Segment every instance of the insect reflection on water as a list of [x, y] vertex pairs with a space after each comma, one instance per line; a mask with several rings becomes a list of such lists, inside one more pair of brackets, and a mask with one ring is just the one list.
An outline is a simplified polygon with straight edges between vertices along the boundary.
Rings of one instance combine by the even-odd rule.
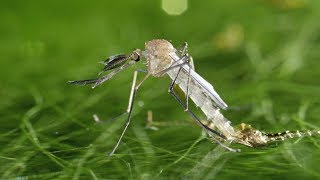
[[[116, 74], [138, 62], [142, 59], [146, 60], [147, 69], [145, 77], [137, 84], [137, 75], [139, 70], [134, 71], [132, 86], [127, 110], [128, 116], [124, 129], [110, 155], [113, 155], [119, 145], [124, 134], [130, 123], [132, 110], [135, 97], [137, 91], [143, 82], [151, 75], [155, 77], [160, 77], [167, 74], [172, 80], [168, 91], [179, 103], [190, 116], [199, 124], [212, 140], [228, 150], [233, 152], [237, 152], [241, 150], [229, 147], [226, 143], [237, 143], [252, 147], [264, 146], [271, 142], [295, 137], [308, 136], [320, 134], [320, 131], [308, 131], [302, 132], [298, 131], [294, 132], [287, 131], [283, 133], [267, 134], [253, 128], [249, 125], [242, 123], [239, 128], [233, 128], [230, 121], [221, 114], [220, 109], [227, 110], [228, 106], [220, 97], [211, 84], [194, 71], [193, 63], [193, 59], [187, 52], [188, 43], [183, 43], [182, 46], [176, 49], [169, 41], [162, 39], [155, 39], [145, 43], [145, 50], [136, 49], [131, 54], [120, 54], [111, 56], [106, 60], [101, 63], [105, 65], [101, 73], [108, 70], [113, 70], [108, 74], [95, 79], [72, 81], [67, 83], [82, 85], [92, 84], [92, 89], [112, 78]], [[209, 125], [202, 123], [199, 119], [189, 108], [189, 98], [198, 106], [206, 116]], [[174, 85], [178, 85], [185, 94], [186, 99], [181, 99], [174, 90]]]

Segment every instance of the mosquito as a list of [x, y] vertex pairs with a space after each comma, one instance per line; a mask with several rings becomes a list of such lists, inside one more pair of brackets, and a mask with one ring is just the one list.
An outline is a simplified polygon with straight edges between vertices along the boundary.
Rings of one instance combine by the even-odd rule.
[[[227, 110], [228, 106], [214, 89], [212, 85], [198, 74], [195, 71], [192, 58], [187, 52], [188, 45], [185, 41], [179, 48], [175, 48], [169, 41], [162, 39], [155, 39], [145, 43], [145, 50], [137, 49], [128, 54], [120, 54], [111, 56], [101, 63], [105, 66], [99, 75], [105, 71], [113, 70], [100, 78], [83, 80], [69, 81], [70, 84], [85, 85], [91, 84], [93, 88], [97, 87], [123, 70], [138, 62], [142, 59], [146, 60], [147, 71], [137, 70], [134, 71], [128, 106], [127, 110], [128, 116], [122, 132], [115, 146], [109, 155], [113, 155], [118, 147], [130, 123], [133, 106], [136, 94], [142, 83], [151, 75], [155, 77], [160, 77], [167, 75], [173, 80], [167, 90], [182, 107], [197, 123], [208, 135], [212, 140], [231, 152], [239, 152], [241, 149], [234, 149], [225, 144], [233, 142], [245, 145], [251, 147], [256, 147], [260, 145], [265, 145], [270, 142], [283, 139], [292, 136], [305, 135], [305, 133], [294, 133], [290, 132], [276, 135], [263, 133], [253, 128], [249, 125], [241, 124], [240, 128], [233, 128], [230, 121], [221, 114], [220, 109]], [[206, 115], [208, 123], [203, 123], [189, 108], [189, 100], [190, 98], [199, 109]], [[185, 94], [185, 99], [180, 98], [173, 88], [176, 84]], [[137, 81], [138, 72], [147, 72], [144, 77], [138, 84]], [[319, 131], [315, 132], [310, 131], [309, 134], [320, 133]]]

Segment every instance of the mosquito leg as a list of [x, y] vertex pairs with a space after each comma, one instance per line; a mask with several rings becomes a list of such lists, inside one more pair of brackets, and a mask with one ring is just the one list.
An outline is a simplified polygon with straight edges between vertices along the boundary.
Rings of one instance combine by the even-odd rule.
[[189, 64], [188, 62], [190, 68], [194, 71], [195, 71], [195, 68], [193, 59], [190, 55], [189, 58], [189, 62], [188, 60]]
[[146, 73], [148, 73], [148, 70], [146, 69], [136, 69], [136, 71]]
[[[190, 110], [187, 111], [192, 118], [194, 118], [195, 121], [207, 132], [209, 131], [215, 134], [221, 138], [224, 139], [226, 139], [226, 137], [220, 133], [210, 128], [201, 122], [197, 116]], [[170, 93], [179, 103], [184, 109], [185, 107], [186, 106], [174, 91], [172, 91], [174, 90], [170, 91]]]
[[128, 115], [124, 128], [115, 146], [112, 151], [109, 155], [110, 156], [112, 156], [115, 152], [119, 145], [130, 123], [131, 119], [131, 117], [133, 106], [134, 101], [136, 93], [141, 84], [151, 75], [148, 73], [141, 82], [137, 85], [136, 86], [136, 82], [138, 71], [134, 71], [133, 81], [132, 84], [129, 100], [127, 111]]
[[171, 92], [173, 89], [173, 87], [175, 83], [178, 76], [182, 69], [182, 67], [180, 67], [175, 78], [171, 83], [169, 87], [168, 92]]
[[[166, 69], [162, 72], [160, 72], [160, 74], [164, 73], [172, 69], [179, 67], [179, 69], [176, 76], [172, 82], [169, 88], [169, 92], [171, 92], [176, 81], [182, 69], [182, 66], [186, 64], [189, 66], [188, 73], [187, 87], [186, 92], [186, 104], [185, 111], [188, 111], [189, 103], [189, 87], [190, 81], [191, 69], [194, 69], [193, 60], [191, 56], [187, 55], [183, 55], [183, 57], [179, 60], [174, 62], [183, 61], [183, 63], [172, 66], [167, 69]], [[185, 45], [182, 51], [185, 53], [187, 46], [186, 42]]]
[[182, 55], [184, 55], [186, 53], [188, 46], [187, 42], [185, 42], [176, 50]]
[[188, 46], [187, 42], [184, 42], [177, 50], [177, 51], [181, 56], [181, 57], [186, 55], [189, 56], [189, 60], [188, 58], [189, 64], [188, 62], [189, 66], [193, 69], [191, 70], [195, 70], [193, 60], [193, 58], [187, 54], [187, 50]]
[[186, 107], [185, 111], [187, 111], [189, 106], [189, 87], [190, 81], [191, 69], [194, 69], [193, 60], [191, 56], [185, 56], [186, 58], [184, 63], [180, 64], [179, 63], [180, 67], [175, 78], [172, 82], [169, 88], [169, 93], [172, 90], [177, 78], [178, 77], [180, 72], [181, 72], [182, 66], [187, 63], [188, 63], [189, 67], [188, 74], [187, 84], [186, 95]]
[[[224, 148], [232, 152], [239, 152], [239, 150], [231, 148], [223, 144], [216, 138], [212, 135], [215, 135], [220, 138], [226, 140], [227, 138], [222, 134], [210, 128], [201, 122], [197, 116], [190, 110], [188, 109], [187, 111], [190, 116], [208, 133], [212, 139]], [[171, 95], [175, 98], [184, 109], [186, 109], [186, 106], [174, 91], [172, 89], [169, 91]]]
[[185, 56], [185, 54], [188, 58], [187, 61], [189, 65], [188, 76], [187, 84], [186, 95], [186, 107], [185, 111], [187, 111], [189, 106], [189, 89], [190, 79], [191, 69], [194, 70], [195, 70], [193, 60], [193, 58], [187, 54], [186, 54], [188, 46], [187, 42], [185, 42], [179, 47], [178, 52], [182, 53], [181, 54], [181, 56]]
[[174, 85], [180, 72], [181, 72], [182, 68], [183, 65], [188, 64], [188, 59], [191, 57], [189, 56], [185, 56], [180, 59], [186, 58], [183, 60], [184, 62], [175, 66], [170, 67], [162, 72], [164, 73], [174, 68], [180, 67], [179, 68], [179, 69], [176, 76], [172, 82], [169, 87], [169, 91], [168, 89], [169, 92], [172, 91]]
[[98, 80], [92, 87], [92, 88], [96, 88], [95, 87], [110, 79], [115, 75], [117, 74], [128, 67], [134, 64], [135, 62], [136, 61], [132, 61], [128, 62], [129, 63], [123, 65], [117, 69], [116, 69], [110, 73], [106, 75], [101, 77], [102, 78], [98, 78]]
[[187, 111], [189, 107], [189, 87], [190, 81], [191, 69], [194, 70], [195, 70], [194, 65], [193, 59], [190, 55], [189, 58], [188, 63], [189, 67], [188, 76], [187, 84], [187, 88], [186, 93], [187, 91], [186, 96], [186, 107], [185, 111]]
[[134, 64], [136, 62], [134, 61], [127, 62], [129, 63], [123, 65], [117, 69], [116, 69], [108, 74], [99, 78], [94, 79], [82, 80], [68, 81], [69, 84], [84, 85], [91, 84], [95, 84], [91, 87], [93, 88], [112, 78], [112, 77], [128, 67]]
[[191, 69], [189, 66], [188, 75], [187, 83], [186, 90], [186, 106], [185, 111], [188, 111], [189, 105], [189, 89], [190, 79]]
[[83, 80], [77, 80], [69, 81], [66, 83], [71, 84], [82, 85], [93, 84], [97, 82], [98, 80], [99, 82], [99, 78], [95, 79], [91, 79]]
[[109, 155], [110, 156], [112, 156], [118, 147], [122, 139], [122, 138], [130, 123], [132, 109], [135, 96], [136, 90], [135, 90], [137, 75], [138, 72], [136, 71], [134, 71], [134, 74], [132, 83], [132, 87], [130, 93], [129, 101], [127, 110], [128, 116], [123, 130], [122, 133], [119, 138], [115, 146]]

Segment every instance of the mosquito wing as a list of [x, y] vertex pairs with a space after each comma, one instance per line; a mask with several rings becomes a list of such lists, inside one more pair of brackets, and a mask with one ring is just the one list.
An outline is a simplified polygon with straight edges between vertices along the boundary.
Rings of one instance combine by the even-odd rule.
[[[229, 107], [228, 106], [221, 98], [218, 93], [214, 90], [213, 86], [198, 74], [188, 65], [184, 65], [182, 66], [184, 70], [184, 71], [188, 73], [190, 68], [190, 75], [193, 80], [198, 83], [200, 87], [202, 87], [204, 92], [211, 98], [216, 105], [225, 110]], [[181, 59], [176, 53], [173, 53], [169, 56], [175, 61], [179, 64], [183, 63]]]
[[[214, 102], [216, 104], [221, 108], [225, 110], [229, 107], [228, 106], [221, 98], [218, 93], [214, 90], [213, 86], [198, 74], [192, 69], [190, 69], [190, 75], [192, 79], [199, 83], [199, 84], [203, 89], [209, 96]], [[183, 66], [183, 68], [188, 72], [190, 67], [187, 65]]]

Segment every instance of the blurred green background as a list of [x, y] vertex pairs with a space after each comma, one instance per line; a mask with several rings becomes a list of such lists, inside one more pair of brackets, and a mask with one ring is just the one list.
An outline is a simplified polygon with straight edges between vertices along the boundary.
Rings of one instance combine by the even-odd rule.
[[[234, 178], [271, 179], [290, 179], [295, 178], [320, 179], [320, 150], [319, 137], [309, 137], [276, 143], [262, 149], [251, 149], [237, 144], [231, 147], [243, 149], [241, 153], [230, 153], [212, 143], [203, 136], [201, 130], [167, 92], [170, 81], [168, 77], [148, 79], [138, 91], [131, 124], [115, 155], [111, 157], [107, 156], [115, 144], [121, 132], [126, 115], [120, 116], [126, 109], [131, 85], [133, 70], [143, 67], [142, 63], [126, 70], [96, 89], [85, 87], [66, 85], [67, 80], [94, 78], [102, 67], [98, 62], [113, 54], [129, 52], [136, 48], [143, 48], [145, 41], [160, 38], [171, 40], [174, 45], [178, 46], [186, 40], [189, 44], [189, 53], [193, 56], [197, 72], [211, 83], [228, 105], [241, 109], [222, 112], [236, 125], [244, 122], [267, 132], [281, 132], [287, 130], [320, 129], [320, 86], [319, 82], [320, 72], [320, 0], [249, 0], [217, 1], [213, 0], [189, 1], [185, 7], [184, 0], [170, 1], [71, 1], [24, 1], [13, 0], [0, 2], [0, 83], [0, 123], [0, 175], [2, 179], [18, 177], [34, 179], [178, 179], [229, 179]], [[148, 111], [152, 111], [155, 130], [146, 128]], [[104, 122], [96, 123], [92, 117], [96, 113]], [[204, 115], [197, 111], [200, 118], [205, 119]]]

